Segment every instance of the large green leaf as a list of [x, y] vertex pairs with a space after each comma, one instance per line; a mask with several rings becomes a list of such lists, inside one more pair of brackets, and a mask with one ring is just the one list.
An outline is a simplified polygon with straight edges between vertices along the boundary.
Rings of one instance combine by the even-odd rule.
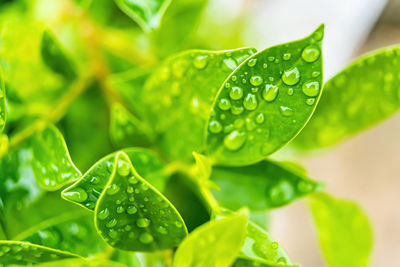
[[99, 232], [106, 242], [114, 247], [125, 250], [136, 251], [150, 251], [166, 249], [176, 247], [187, 234], [187, 229], [180, 215], [170, 202], [152, 186], [137, 174], [130, 161], [128, 155], [123, 152], [119, 152], [115, 158], [115, 167], [110, 177], [106, 186], [98, 200], [95, 211], [95, 225]]
[[[109, 180], [114, 168], [114, 163], [117, 152], [115, 152], [101, 159], [97, 162], [75, 183], [62, 192], [62, 197], [79, 205], [93, 211], [100, 195]], [[142, 148], [130, 148], [122, 150], [122, 151], [127, 154], [138, 173], [159, 190], [163, 191], [167, 178], [163, 171], [164, 165], [156, 155], [150, 150]]]
[[323, 35], [323, 24], [311, 35], [301, 40], [272, 47], [257, 53], [246, 60], [228, 77], [222, 85], [214, 102], [212, 112], [207, 124], [206, 139], [206, 153], [222, 165], [247, 165], [260, 161], [286, 144], [298, 134], [312, 115], [320, 95], [322, 84], [322, 65], [321, 46]]
[[355, 61], [345, 69], [336, 75], [325, 84], [324, 91], [319, 105], [314, 115], [310, 121], [294, 142], [294, 145], [304, 149], [309, 149], [325, 147], [335, 144], [385, 119], [400, 109], [400, 77], [397, 70], [400, 68], [400, 46], [392, 46], [375, 51], [360, 58]]
[[345, 266], [358, 267], [362, 267], [369, 266], [369, 260], [372, 247], [372, 230], [367, 217], [362, 209], [357, 205], [350, 201], [336, 199], [326, 194], [321, 193], [312, 196], [310, 199], [311, 210], [316, 224], [320, 245], [325, 258], [330, 267], [341, 267]]
[[114, 0], [121, 9], [125, 13], [134, 20], [146, 31], [156, 29], [159, 25], [162, 17], [165, 11], [172, 0]]
[[213, 194], [222, 206], [235, 210], [240, 208], [246, 206], [253, 210], [264, 210], [279, 207], [287, 204], [303, 196], [320, 190], [323, 188], [322, 184], [311, 180], [304, 174], [292, 169], [290, 163], [265, 160], [254, 165], [242, 167], [214, 167], [212, 172], [211, 179], [219, 186], [220, 190], [214, 190]]
[[53, 33], [48, 30], [44, 30], [41, 43], [41, 52], [42, 58], [44, 62], [50, 69], [56, 73], [61, 75], [69, 80], [75, 79], [77, 77], [77, 73], [75, 64], [59, 42], [53, 34]]
[[2, 73], [0, 71], [0, 134], [2, 133], [5, 126], [6, 120], [6, 97], [5, 84], [4, 82]]
[[77, 180], [81, 175], [80, 171], [77, 169], [72, 161], [63, 137], [57, 128], [53, 125], [49, 125], [45, 129], [31, 137], [28, 141], [29, 143], [30, 155], [26, 157], [30, 162], [31, 167], [36, 180], [41, 187], [46, 190], [53, 191], [57, 190], [65, 185]]
[[0, 243], [0, 264], [8, 265], [13, 264], [21, 264], [25, 265], [30, 264], [30, 265], [44, 262], [53, 261], [61, 259], [72, 258], [78, 257], [79, 256], [70, 253], [58, 250], [53, 249], [38, 245], [32, 244], [28, 242], [11, 241], [1, 240]]
[[233, 215], [223, 219], [211, 221], [194, 230], [182, 243], [178, 248], [174, 258], [174, 267], [208, 266], [213, 267], [226, 267], [231, 266], [238, 254], [244, 242], [246, 234], [247, 218], [245, 215]]
[[205, 122], [209, 115], [211, 105], [219, 87], [227, 76], [244, 60], [256, 51], [254, 49], [248, 48], [228, 51], [213, 51], [192, 50], [181, 53], [168, 59], [158, 68], [154, 72], [149, 78], [146, 83], [141, 97], [148, 107], [147, 119], [154, 124], [157, 131], [162, 134], [160, 144], [163, 152], [172, 159], [179, 159], [192, 160], [192, 152], [200, 150], [203, 144], [203, 135]]
[[135, 117], [127, 110], [120, 104], [117, 103], [112, 106], [110, 124], [110, 135], [113, 143], [121, 147], [124, 147], [140, 145], [147, 145], [153, 142], [155, 137], [154, 134], [148, 125], [142, 122]]

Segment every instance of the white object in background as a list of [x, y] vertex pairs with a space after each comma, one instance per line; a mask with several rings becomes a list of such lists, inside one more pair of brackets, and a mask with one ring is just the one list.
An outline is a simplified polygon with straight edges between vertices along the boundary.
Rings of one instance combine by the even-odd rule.
[[325, 23], [325, 35], [323, 47], [324, 63], [324, 78], [326, 79], [330, 77], [342, 68], [350, 61], [356, 50], [367, 37], [386, 4], [387, 0], [271, 0], [255, 0], [246, 2], [251, 5], [247, 9], [251, 13], [250, 20], [245, 36], [245, 44], [252, 45], [259, 49], [263, 49], [273, 45], [298, 39], [304, 37], [310, 33], [322, 23]]

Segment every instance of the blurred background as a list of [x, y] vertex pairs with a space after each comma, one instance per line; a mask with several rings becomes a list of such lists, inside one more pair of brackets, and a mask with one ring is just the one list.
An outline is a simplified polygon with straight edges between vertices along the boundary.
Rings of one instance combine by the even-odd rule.
[[[91, 12], [94, 19], [105, 28], [103, 39], [111, 74], [129, 70], [133, 66], [141, 71], [146, 71], [158, 61], [174, 53], [187, 48], [225, 49], [245, 46], [263, 49], [272, 45], [301, 38], [309, 34], [321, 23], [325, 23], [324, 56], [324, 79], [328, 79], [355, 58], [369, 51], [400, 42], [400, 0], [179, 0], [174, 0], [166, 13], [165, 25], [157, 36], [148, 36], [136, 27], [123, 32], [134, 23], [120, 12], [108, 7], [107, 0], [93, 0]], [[399, 192], [400, 184], [398, 156], [400, 149], [400, 113], [381, 124], [332, 149], [305, 157], [295, 158], [297, 162], [304, 164], [312, 178], [326, 182], [327, 190], [336, 196], [357, 201], [367, 212], [372, 222], [375, 234], [372, 266], [398, 267], [400, 260], [400, 221]], [[36, 81], [40, 70], [29, 65], [35, 60], [19, 59], [17, 54], [30, 53], [33, 44], [38, 43], [39, 37], [34, 24], [27, 24], [4, 10], [13, 8], [13, 2], [22, 2], [15, 10], [27, 8], [34, 20], [51, 27], [71, 53], [79, 56], [80, 50], [73, 33], [78, 27], [83, 36], [91, 36], [96, 29], [87, 26], [85, 21], [75, 24], [76, 10], [67, 2], [73, 2], [84, 7], [91, 1], [54, 1], [50, 0], [20, 1], [0, 1], [0, 26], [0, 36], [14, 36], [18, 43], [0, 43], [0, 56], [7, 56], [6, 60], [0, 62], [7, 71], [10, 58], [20, 67], [21, 73], [6, 75], [12, 86], [19, 89], [21, 98], [34, 98], [39, 103], [46, 101], [44, 95], [35, 94], [36, 86], [52, 97], [59, 93], [48, 89], [53, 85], [59, 85], [57, 81], [40, 76], [46, 84], [45, 88]], [[271, 233], [287, 251], [293, 260], [307, 267], [317, 267], [324, 266], [308, 211], [302, 201], [271, 212]], [[111, 150], [111, 146], [97, 135], [93, 138], [82, 136], [79, 131], [83, 128], [84, 132], [90, 127], [99, 129], [107, 123], [101, 101], [95, 104], [101, 111], [95, 109], [82, 111], [79, 105], [83, 106], [87, 100], [96, 101], [96, 96], [89, 92], [85, 100], [76, 104], [61, 123], [67, 129], [71, 120], [78, 117], [83, 122], [77, 129], [64, 132], [72, 157], [83, 171], [97, 159]], [[99, 113], [99, 118], [93, 126], [85, 123], [85, 114]], [[121, 47], [121, 40], [128, 40], [128, 46]], [[194, 23], [179, 23], [181, 17], [183, 22], [191, 18]], [[80, 150], [84, 144], [89, 152]], [[152, 48], [151, 39], [158, 45]], [[187, 28], [193, 26], [190, 32]]]

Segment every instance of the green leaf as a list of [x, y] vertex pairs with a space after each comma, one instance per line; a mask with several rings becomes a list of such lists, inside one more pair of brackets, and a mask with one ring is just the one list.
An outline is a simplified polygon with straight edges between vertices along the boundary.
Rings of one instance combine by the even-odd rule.
[[49, 125], [45, 129], [31, 137], [28, 141], [29, 142], [30, 154], [26, 156], [29, 158], [33, 173], [39, 185], [44, 189], [50, 191], [54, 191], [59, 189], [65, 185], [77, 180], [81, 175], [80, 171], [75, 166], [71, 159], [63, 137], [57, 128], [53, 125]]
[[323, 188], [322, 184], [311, 180], [305, 175], [290, 168], [286, 162], [280, 162], [269, 160], [264, 160], [254, 165], [242, 167], [214, 167], [211, 177], [212, 181], [216, 183], [221, 190], [213, 190], [213, 194], [221, 205], [233, 210], [246, 206], [253, 210], [262, 210], [276, 208], [287, 204], [305, 195], [319, 191]]
[[293, 144], [300, 148], [307, 149], [311, 149], [325, 147], [333, 145], [387, 118], [400, 109], [400, 103], [399, 76], [397, 70], [400, 66], [400, 46], [393, 46], [378, 50], [363, 56], [355, 61], [342, 71], [329, 80], [325, 85], [321, 101], [313, 117], [298, 137], [295, 139]]
[[207, 124], [206, 139], [206, 155], [212, 156], [218, 164], [238, 166], [247, 165], [260, 161], [286, 144], [297, 135], [307, 122], [312, 114], [318, 101], [322, 85], [322, 67], [321, 44], [323, 36], [323, 24], [316, 31], [306, 38], [297, 41], [276, 46], [266, 49], [250, 57], [237, 68], [223, 83], [213, 104], [213, 110]]
[[[70, 266], [77, 267], [126, 267], [126, 265], [118, 262], [110, 261], [102, 259], [84, 259], [80, 258], [78, 259], [67, 259], [54, 261], [35, 265], [37, 267], [55, 267], [53, 266], [62, 267], [72, 267]], [[139, 267], [140, 265], [136, 266]]]
[[164, 196], [137, 174], [130, 161], [128, 155], [123, 152], [119, 152], [115, 159], [115, 167], [108, 182], [97, 203], [95, 211], [95, 225], [99, 232], [106, 242], [114, 247], [125, 250], [136, 251], [151, 251], [172, 248], [178, 245], [187, 234], [187, 229], [181, 217], [175, 208]]
[[203, 143], [203, 137], [205, 121], [207, 120], [214, 97], [219, 87], [226, 77], [245, 59], [256, 51], [252, 48], [245, 48], [227, 51], [216, 51], [190, 50], [176, 55], [168, 59], [158, 68], [153, 73], [146, 82], [142, 95], [142, 99], [147, 106], [147, 121], [152, 122], [158, 133], [162, 134], [160, 142], [160, 146], [163, 152], [171, 159], [183, 159], [188, 161], [192, 160], [192, 152], [201, 150]]
[[160, 24], [161, 19], [165, 11], [171, 2], [173, 0], [114, 0], [119, 7], [124, 12], [141, 26], [143, 30], [148, 31], [156, 29]]
[[7, 116], [6, 107], [6, 91], [2, 73], [0, 73], [0, 136], [3, 131], [6, 123], [6, 114]]
[[288, 265], [284, 263], [274, 263], [262, 260], [258, 260], [241, 257], [242, 258], [237, 259], [233, 265], [231, 266], [234, 267], [297, 267], [294, 265]]
[[[67, 200], [93, 211], [100, 195], [106, 186], [113, 171], [115, 158], [118, 152], [115, 152], [101, 159], [97, 162], [75, 183], [62, 192], [62, 197]], [[127, 149], [121, 150], [129, 156], [130, 160], [141, 177], [143, 177], [151, 184], [159, 190], [163, 191], [167, 180], [167, 176], [163, 172], [164, 165], [156, 155], [148, 149], [140, 148], [129, 148]]]
[[150, 128], [144, 123], [139, 120], [135, 117], [127, 110], [121, 105], [117, 103], [114, 103], [111, 110], [110, 129], [110, 135], [113, 142], [119, 146], [123, 147], [141, 145], [147, 145], [152, 143], [155, 138], [154, 134]]
[[32, 244], [28, 242], [27, 242], [0, 240], [0, 264], [8, 265], [13, 264], [34, 264], [68, 258], [74, 258], [79, 256], [66, 252], [49, 248], [43, 246]]
[[68, 80], [72, 80], [78, 77], [75, 63], [73, 61], [62, 46], [51, 31], [47, 29], [43, 33], [41, 44], [41, 55], [44, 63], [54, 72], [61, 75]]
[[369, 266], [369, 261], [373, 240], [371, 226], [367, 217], [362, 209], [352, 201], [336, 199], [329, 195], [320, 193], [310, 197], [310, 205], [313, 217], [317, 228], [320, 245], [325, 258], [330, 267], [341, 267], [345, 266], [360, 267]]
[[105, 244], [98, 235], [93, 223], [93, 216], [82, 209], [77, 210], [79, 211], [65, 212], [49, 219], [43, 220], [38, 224], [14, 237], [15, 240], [24, 240], [36, 244], [78, 254], [82, 256], [89, 256], [99, 252], [105, 248]]
[[210, 178], [212, 171], [212, 163], [210, 159], [203, 155], [195, 152], [193, 152], [193, 155], [195, 159], [195, 167], [196, 177], [201, 180], [206, 181], [208, 181]]
[[175, 254], [173, 266], [178, 267], [205, 266], [210, 266], [227, 267], [231, 265], [238, 254], [244, 242], [246, 234], [247, 218], [245, 215], [233, 215], [223, 219], [211, 221], [194, 230], [182, 243]]

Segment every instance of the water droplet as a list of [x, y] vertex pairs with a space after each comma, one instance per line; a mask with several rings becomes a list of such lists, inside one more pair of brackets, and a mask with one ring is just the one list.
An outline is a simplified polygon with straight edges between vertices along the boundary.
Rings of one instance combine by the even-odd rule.
[[294, 67], [290, 69], [283, 72], [282, 79], [285, 84], [290, 86], [298, 83], [300, 79], [300, 73], [297, 67]]
[[90, 181], [90, 183], [94, 184], [98, 184], [100, 180], [98, 177], [94, 176], [93, 176]]
[[158, 232], [164, 235], [168, 234], [168, 232], [166, 228], [162, 226], [159, 226], [157, 229]]
[[254, 121], [250, 118], [246, 118], [246, 129], [249, 131], [251, 131], [255, 129], [256, 127], [256, 125]]
[[232, 85], [228, 82], [226, 82], [224, 86], [226, 88], [230, 88], [231, 86]]
[[240, 149], [244, 144], [247, 138], [247, 137], [246, 133], [237, 131], [238, 130], [234, 130], [224, 138], [224, 144], [226, 148], [232, 151], [234, 151]]
[[154, 239], [152, 235], [146, 232], [142, 233], [141, 233], [139, 237], [140, 242], [142, 242], [144, 244], [148, 244], [152, 243]]
[[231, 107], [231, 102], [227, 99], [225, 98], [221, 98], [218, 104], [218, 105], [220, 109], [225, 111], [230, 109]]
[[288, 88], [287, 94], [290, 96], [292, 96], [294, 92], [294, 89], [292, 88]]
[[237, 82], [237, 76], [233, 75], [231, 78], [231, 80], [235, 82], [236, 80]]
[[88, 197], [87, 193], [82, 188], [78, 187], [73, 189], [75, 191], [72, 191], [64, 192], [63, 195], [66, 199], [77, 202], [81, 202], [79, 203], [86, 201]]
[[267, 84], [262, 94], [265, 101], [266, 100], [267, 102], [271, 102], [275, 100], [278, 94], [279, 88], [276, 86], [271, 84]]
[[253, 58], [249, 60], [247, 64], [249, 67], [254, 67], [256, 65], [257, 61], [257, 59]]
[[316, 71], [312, 72], [312, 77], [316, 78], [317, 77], [321, 74], [320, 73], [319, 71]]
[[106, 223], [106, 227], [108, 228], [112, 228], [119, 222], [114, 218], [110, 220]]
[[306, 100], [306, 104], [311, 106], [312, 105], [315, 103], [315, 98], [309, 98]]
[[125, 209], [123, 208], [125, 207], [119, 206], [118, 206], [116, 210], [116, 212], [120, 214], [121, 213], [123, 213]]
[[229, 70], [233, 70], [237, 68], [237, 63], [231, 58], [227, 58], [223, 60], [223, 61], [225, 68], [228, 68]]
[[275, 60], [275, 57], [271, 56], [270, 56], [266, 59], [271, 62]]
[[134, 192], [134, 188], [132, 186], [128, 186], [126, 190], [127, 193], [132, 194]]
[[309, 45], [303, 50], [302, 55], [303, 60], [307, 62], [311, 63], [315, 61], [319, 58], [320, 54], [320, 52], [317, 46], [313, 45]]
[[139, 218], [136, 223], [138, 227], [143, 228], [145, 228], [149, 226], [150, 224], [150, 220], [146, 218]]
[[183, 227], [182, 226], [182, 223], [178, 221], [175, 221], [175, 226], [179, 228]]
[[122, 176], [126, 176], [129, 175], [130, 171], [130, 167], [128, 163], [127, 162], [122, 160], [118, 160], [117, 170], [118, 174]]
[[126, 210], [128, 214], [135, 214], [137, 212], [137, 208], [134, 206], [128, 206]]
[[241, 106], [232, 106], [231, 111], [232, 114], [236, 115], [240, 115], [242, 112], [243, 114], [244, 108]]
[[263, 113], [259, 113], [256, 117], [256, 121], [258, 124], [262, 124], [264, 121], [264, 114]]
[[213, 120], [211, 122], [210, 120], [209, 127], [209, 131], [212, 133], [218, 133], [222, 131], [222, 127], [221, 123], [217, 122], [219, 121]]
[[248, 95], [244, 98], [243, 103], [244, 108], [251, 111], [251, 110], [255, 110], [257, 108], [258, 102], [257, 104], [257, 99], [256, 95], [252, 94], [246, 94]]
[[270, 189], [269, 194], [271, 201], [274, 205], [281, 205], [286, 203], [291, 199], [293, 198], [294, 191], [292, 185], [287, 181], [280, 181]]
[[271, 245], [272, 249], [276, 250], [277, 249], [279, 248], [279, 244], [276, 242], [272, 242]]
[[234, 86], [236, 87], [232, 87], [232, 89], [231, 89], [229, 94], [231, 99], [236, 100], [237, 100], [241, 99], [243, 95], [243, 91], [242, 88], [238, 87]]
[[112, 184], [108, 186], [107, 190], [107, 194], [110, 195], [115, 195], [120, 189], [120, 187], [119, 186], [115, 184]]
[[196, 68], [199, 69], [203, 69], [207, 66], [208, 60], [208, 56], [206, 55], [201, 55], [203, 56], [198, 56], [195, 58], [193, 63]]
[[291, 108], [283, 106], [280, 106], [280, 111], [282, 115], [288, 117], [288, 116], [292, 116], [294, 112], [293, 111]]
[[313, 187], [313, 185], [303, 180], [300, 180], [297, 185], [298, 190], [303, 193], [308, 193], [312, 191]]
[[264, 69], [268, 68], [268, 64], [266, 63], [264, 63], [263, 66]]
[[139, 182], [138, 179], [133, 176], [129, 178], [128, 181], [130, 184], [135, 184]]
[[106, 209], [99, 211], [101, 212], [98, 212], [97, 216], [100, 220], [104, 220], [105, 219], [109, 216], [109, 212], [108, 208], [104, 208]]
[[250, 79], [250, 84], [252, 84], [254, 86], [258, 86], [262, 84], [263, 82], [263, 78], [259, 76], [252, 76]]
[[291, 56], [291, 54], [289, 53], [285, 53], [283, 56], [283, 60], [288, 61], [286, 60], [290, 60]]
[[303, 84], [302, 86], [302, 90], [304, 94], [310, 97], [314, 97], [318, 95], [320, 87], [318, 82], [316, 81], [312, 81], [314, 82], [308, 82]]

